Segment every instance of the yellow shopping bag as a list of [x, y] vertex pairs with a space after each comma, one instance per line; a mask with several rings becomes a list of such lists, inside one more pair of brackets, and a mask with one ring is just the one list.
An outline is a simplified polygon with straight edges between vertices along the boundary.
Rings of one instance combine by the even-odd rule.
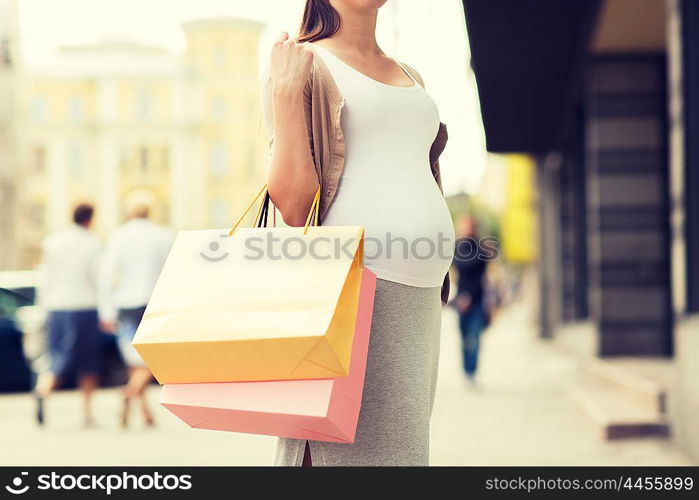
[[[160, 383], [192, 383], [304, 379], [342, 377], [348, 374], [357, 311], [363, 264], [363, 228], [359, 226], [317, 226], [319, 197], [318, 190], [304, 227], [261, 227], [236, 229], [240, 221], [230, 230], [179, 231], [133, 341], [134, 346]], [[256, 218], [259, 226], [266, 219], [269, 198], [264, 187], [248, 208], [247, 213], [260, 195], [266, 194]]]

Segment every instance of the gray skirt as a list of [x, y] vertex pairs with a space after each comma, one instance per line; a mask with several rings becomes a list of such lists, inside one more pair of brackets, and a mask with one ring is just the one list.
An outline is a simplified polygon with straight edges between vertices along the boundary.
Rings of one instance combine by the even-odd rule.
[[[424, 466], [429, 464], [429, 423], [434, 398], [438, 367], [441, 312], [440, 287], [423, 288], [377, 279], [376, 292], [362, 404], [354, 444], [348, 444], [308, 441], [313, 466]], [[307, 440], [279, 438], [275, 463], [282, 466], [301, 466]]]

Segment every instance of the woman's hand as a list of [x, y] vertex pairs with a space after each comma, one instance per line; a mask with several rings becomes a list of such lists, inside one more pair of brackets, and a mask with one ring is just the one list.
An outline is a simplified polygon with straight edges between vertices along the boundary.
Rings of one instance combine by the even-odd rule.
[[283, 32], [276, 41], [273, 46], [271, 54], [270, 71], [270, 75], [275, 93], [279, 91], [297, 93], [302, 91], [307, 81], [312, 67], [313, 57], [313, 52], [311, 48], [306, 45], [298, 43], [297, 39], [289, 39], [288, 33]]
[[292, 226], [303, 226], [319, 183], [311, 150], [306, 111], [306, 106], [311, 104], [304, 97], [304, 89], [309, 78], [313, 61], [313, 53], [311, 48], [305, 44], [299, 44], [297, 40], [289, 40], [288, 33], [282, 33], [272, 48], [270, 66], [262, 100], [268, 105], [268, 116], [272, 118], [273, 143], [271, 163], [268, 178], [268, 190], [273, 203], [280, 211], [285, 222]]
[[455, 301], [457, 309], [459, 313], [464, 314], [468, 312], [471, 306], [471, 296], [468, 294], [460, 294]]

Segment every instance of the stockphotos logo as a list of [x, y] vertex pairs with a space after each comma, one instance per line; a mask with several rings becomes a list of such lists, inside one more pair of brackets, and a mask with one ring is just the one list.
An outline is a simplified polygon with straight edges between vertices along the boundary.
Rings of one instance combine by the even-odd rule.
[[[36, 484], [34, 488], [41, 491], [72, 491], [76, 490], [100, 492], [110, 495], [114, 492], [122, 490], [133, 491], [164, 490], [168, 491], [177, 490], [190, 490], [192, 486], [192, 476], [187, 474], [183, 475], [168, 474], [164, 475], [158, 472], [143, 474], [133, 474], [125, 472], [112, 474], [60, 474], [52, 471], [50, 474], [42, 474], [36, 477]], [[14, 477], [5, 488], [12, 495], [22, 495], [30, 489], [27, 472], [23, 472], [18, 476]]]
[[9, 492], [15, 495], [20, 495], [26, 493], [29, 489], [29, 485], [24, 483], [24, 477], [28, 476], [28, 472], [21, 472], [20, 476], [17, 476], [13, 478], [10, 484], [5, 486], [5, 489]]

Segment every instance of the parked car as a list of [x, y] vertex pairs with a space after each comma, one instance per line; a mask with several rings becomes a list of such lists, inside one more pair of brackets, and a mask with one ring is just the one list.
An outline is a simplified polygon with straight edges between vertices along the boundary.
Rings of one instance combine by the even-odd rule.
[[[37, 289], [41, 282], [41, 273], [37, 271], [0, 271], [0, 392], [28, 391], [32, 389], [34, 374], [47, 370], [50, 365], [45, 345], [45, 326], [46, 312], [37, 303]], [[102, 370], [100, 379], [103, 386], [122, 385], [126, 377], [126, 370], [114, 335], [101, 332], [102, 356]], [[75, 380], [63, 380], [62, 387], [75, 387]]]
[[29, 391], [32, 386], [32, 373], [23, 348], [22, 333], [17, 326], [15, 319], [17, 310], [21, 307], [29, 305], [31, 300], [11, 290], [0, 288], [0, 392], [10, 392]]

